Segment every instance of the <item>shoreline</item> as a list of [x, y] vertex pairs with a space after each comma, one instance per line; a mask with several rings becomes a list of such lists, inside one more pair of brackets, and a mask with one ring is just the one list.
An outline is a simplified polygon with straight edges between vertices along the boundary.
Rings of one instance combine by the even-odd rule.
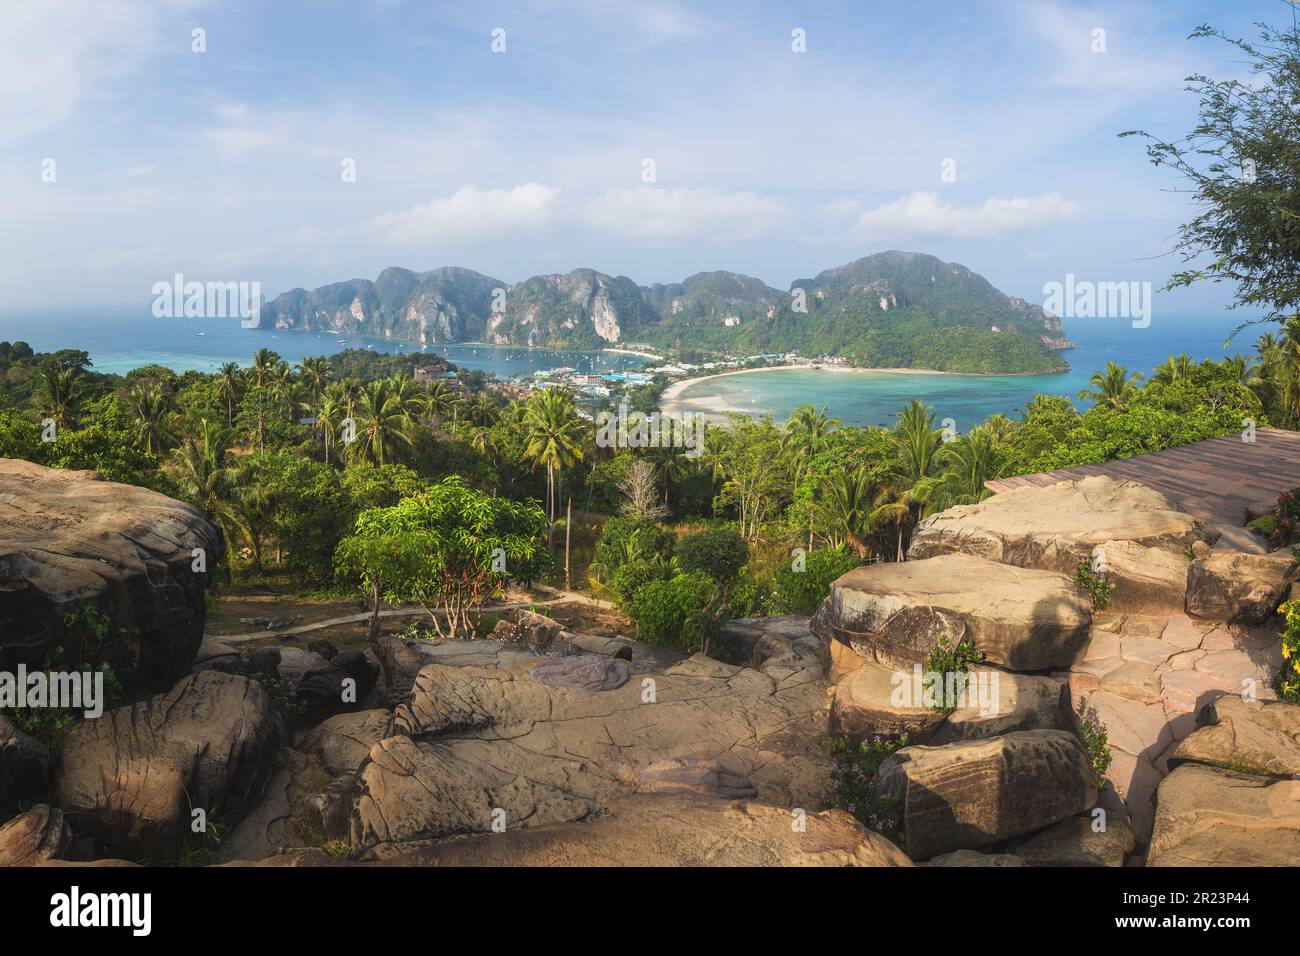
[[1051, 372], [992, 373], [971, 373], [909, 368], [869, 368], [850, 366], [782, 365], [735, 370], [679, 380], [667, 386], [660, 397], [661, 410], [665, 413], [675, 413], [683, 411], [702, 410], [702, 414], [723, 418], [728, 414], [752, 414], [748, 411], [734, 408], [715, 395], [683, 400], [681, 394], [690, 386], [710, 380], [760, 372], [803, 371], [822, 371], [841, 374], [864, 373], [883, 373], [899, 375], [932, 375], [962, 377], [984, 377], [1007, 378], [1062, 374], [1070, 369]]

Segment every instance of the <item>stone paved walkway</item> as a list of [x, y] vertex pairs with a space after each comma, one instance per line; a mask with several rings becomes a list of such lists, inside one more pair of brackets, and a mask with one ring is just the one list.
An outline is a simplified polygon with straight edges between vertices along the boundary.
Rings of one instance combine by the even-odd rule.
[[1182, 614], [1164, 617], [1100, 613], [1096, 616], [1085, 656], [1068, 671], [1053, 675], [1068, 682], [1075, 705], [1082, 696], [1086, 706], [1094, 707], [1107, 730], [1114, 759], [1106, 775], [1113, 788], [1104, 793], [1101, 805], [1128, 813], [1136, 838], [1145, 844], [1150, 839], [1154, 815], [1153, 793], [1168, 770], [1167, 760], [1179, 742], [1195, 730], [1195, 715], [1205, 703], [1224, 694], [1253, 693], [1257, 699], [1273, 699], [1271, 679], [1281, 665], [1280, 639], [1275, 627], [1250, 628], [1194, 619]]

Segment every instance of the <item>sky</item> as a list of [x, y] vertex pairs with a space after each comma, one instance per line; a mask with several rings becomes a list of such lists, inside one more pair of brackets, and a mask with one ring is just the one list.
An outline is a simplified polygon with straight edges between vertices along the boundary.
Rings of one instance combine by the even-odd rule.
[[[0, 312], [149, 308], [154, 283], [172, 279], [260, 282], [264, 296], [351, 278], [373, 278], [385, 267], [467, 266], [506, 281], [586, 266], [650, 285], [717, 268], [756, 275], [775, 287], [887, 248], [921, 251], [969, 266], [1007, 293], [1042, 302], [1044, 284], [1065, 278], [1162, 283], [1180, 265], [1170, 241], [1194, 211], [1170, 171], [1151, 166], [1131, 128], [1175, 138], [1195, 124], [1197, 99], [1183, 89], [1189, 73], [1245, 78], [1242, 65], [1221, 41], [1186, 38], [1200, 22], [1251, 37], [1255, 21], [1290, 22], [1292, 7], [1281, 0], [1077, 4], [1042, 0], [689, 4], [672, 0], [527, 0], [463, 3], [344, 0], [12, 0], [0, 9]], [[1164, 295], [1162, 309], [1212, 314], [1230, 302], [1230, 288], [1207, 285]]]

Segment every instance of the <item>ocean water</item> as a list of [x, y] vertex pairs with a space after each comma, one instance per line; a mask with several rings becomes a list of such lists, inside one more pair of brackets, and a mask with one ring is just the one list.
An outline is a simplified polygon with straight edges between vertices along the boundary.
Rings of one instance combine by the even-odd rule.
[[1112, 361], [1148, 375], [1170, 355], [1186, 353], [1196, 361], [1208, 358], [1219, 360], [1233, 353], [1252, 355], [1254, 342], [1269, 326], [1250, 327], [1238, 335], [1226, 351], [1223, 342], [1242, 320], [1237, 314], [1154, 321], [1146, 329], [1134, 329], [1129, 321], [1109, 319], [1066, 323], [1066, 332], [1077, 347], [1061, 353], [1072, 368], [1064, 373], [1029, 376], [978, 376], [848, 371], [788, 370], [748, 373], [692, 383], [677, 396], [680, 410], [713, 414], [729, 411], [758, 415], [769, 414], [781, 422], [803, 402], [827, 407], [829, 414], [851, 425], [892, 425], [899, 409], [915, 398], [933, 406], [938, 420], [952, 418], [958, 431], [967, 431], [994, 413], [1014, 414], [1037, 394], [1065, 395], [1082, 407], [1088, 404], [1075, 396], [1088, 386], [1090, 375]]
[[598, 373], [641, 367], [648, 361], [640, 356], [598, 351], [579, 352], [479, 345], [431, 346], [424, 350], [417, 344], [389, 339], [325, 333], [243, 328], [238, 319], [162, 319], [151, 316], [63, 315], [0, 317], [0, 341], [27, 341], [36, 351], [46, 352], [66, 348], [82, 349], [91, 355], [94, 371], [121, 374], [143, 365], [158, 364], [180, 372], [191, 370], [213, 372], [231, 360], [247, 367], [258, 348], [270, 348], [294, 365], [305, 357], [334, 354], [348, 348], [369, 348], [385, 354], [416, 353], [443, 357], [463, 368], [489, 371], [501, 378], [530, 375], [535, 371], [563, 367]]

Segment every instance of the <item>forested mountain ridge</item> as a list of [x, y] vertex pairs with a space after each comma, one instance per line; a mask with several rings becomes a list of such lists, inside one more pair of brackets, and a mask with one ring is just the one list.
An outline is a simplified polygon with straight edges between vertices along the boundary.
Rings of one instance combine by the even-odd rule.
[[389, 267], [374, 282], [358, 279], [280, 295], [262, 308], [261, 325], [399, 338], [428, 345], [478, 341], [494, 344], [567, 348], [598, 348], [629, 342], [733, 352], [799, 352], [806, 355], [840, 355], [862, 366], [927, 368], [974, 372], [1044, 372], [1066, 367], [1053, 350], [1070, 346], [1058, 320], [1036, 306], [1004, 294], [968, 268], [919, 253], [885, 251], [796, 281], [784, 293], [751, 276], [719, 271], [698, 273], [678, 283], [643, 286], [590, 269], [533, 277], [513, 285], [465, 268], [448, 267], [421, 273]]

